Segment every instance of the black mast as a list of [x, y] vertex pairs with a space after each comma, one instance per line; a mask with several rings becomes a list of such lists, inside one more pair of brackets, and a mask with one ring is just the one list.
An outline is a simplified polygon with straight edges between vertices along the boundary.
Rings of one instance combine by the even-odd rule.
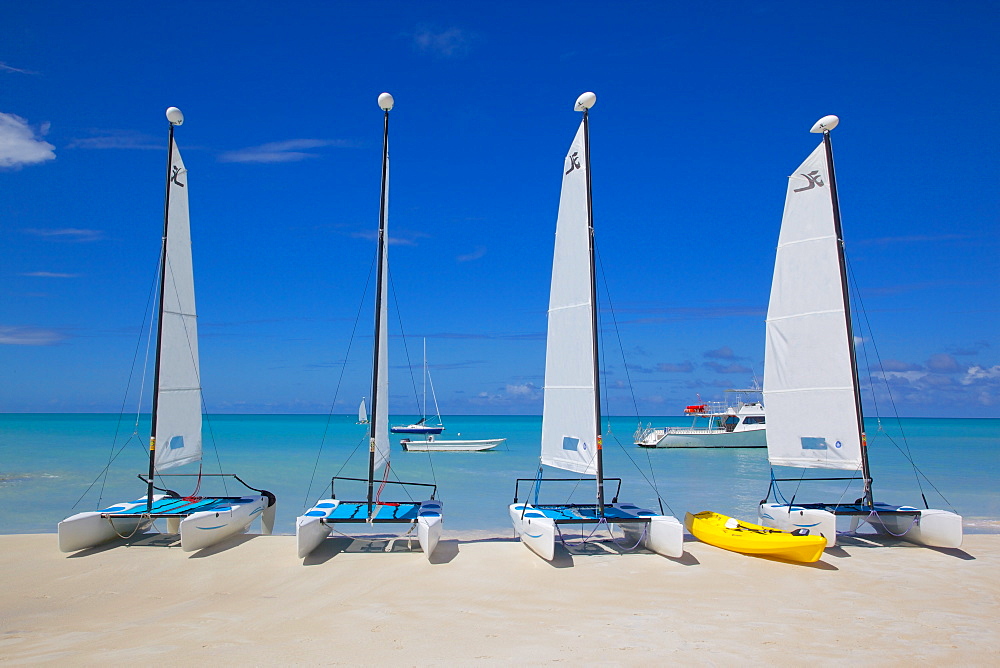
[[583, 107], [583, 116], [588, 226], [591, 290], [593, 358], [594, 362], [593, 374], [594, 378], [595, 402], [596, 462], [597, 467], [596, 478], [597, 485], [598, 517], [604, 517], [604, 493], [602, 425], [600, 392], [599, 334], [598, 323], [594, 231], [592, 205], [592, 192], [589, 138], [589, 108]]
[[383, 97], [379, 96], [379, 103], [384, 112], [384, 128], [378, 242], [377, 271], [373, 357], [372, 390], [372, 410], [369, 431], [370, 439], [369, 465], [367, 502], [369, 520], [372, 516], [373, 495], [378, 407], [379, 360], [380, 348], [380, 332], [383, 325], [381, 321], [381, 312], [383, 276], [383, 262], [386, 241], [385, 237], [387, 197], [386, 189], [388, 164], [388, 140], [389, 110], [394, 106], [390, 95], [387, 106], [383, 106]]
[[153, 392], [147, 490], [147, 513], [151, 513], [152, 509], [154, 486], [156, 437], [158, 406], [158, 400], [160, 377], [160, 363], [162, 343], [162, 317], [163, 317], [167, 253], [172, 157], [174, 143], [173, 138], [175, 125], [180, 125], [183, 121], [183, 117], [179, 115], [179, 120], [171, 119], [171, 111], [177, 109], [172, 107], [166, 111], [169, 123], [168, 142], [168, 152], [166, 170], [165, 200], [163, 230], [161, 244], [157, 329], [157, 337], [154, 367]]
[[848, 286], [844, 245], [834, 165], [830, 129], [823, 128], [823, 137], [829, 172], [830, 190], [837, 243], [838, 256], [849, 351], [850, 355], [856, 414], [862, 461], [862, 473], [864, 480], [863, 501], [867, 507], [873, 507], [872, 482], [869, 464], [861, 398]]

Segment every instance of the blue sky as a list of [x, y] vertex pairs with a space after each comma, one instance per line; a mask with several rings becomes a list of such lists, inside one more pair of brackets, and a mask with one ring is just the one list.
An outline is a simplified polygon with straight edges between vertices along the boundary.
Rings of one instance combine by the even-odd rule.
[[[392, 92], [390, 260], [395, 298], [412, 363], [418, 364], [423, 336], [443, 413], [536, 414], [541, 410], [547, 294], [562, 161], [580, 118], [571, 105], [585, 89], [599, 96], [591, 117], [595, 223], [601, 260], [618, 327], [604, 336], [623, 345], [606, 352], [609, 411], [645, 415], [678, 415], [685, 405], [762, 377], [765, 312], [787, 176], [819, 142], [808, 130], [824, 114], [841, 116], [834, 140], [848, 256], [897, 409], [904, 416], [1000, 417], [998, 185], [995, 172], [999, 10], [997, 3], [652, 3], [264, 2], [74, 3], [8, 3], [0, 27], [0, 340], [0, 411], [118, 411], [156, 266], [162, 211], [167, 106], [177, 105], [187, 118], [175, 135], [189, 172], [204, 393], [210, 412], [317, 412], [350, 412], [368, 390], [371, 292], [362, 300], [375, 249], [381, 133], [377, 94]], [[392, 345], [392, 410], [398, 415], [415, 413], [416, 403], [397, 326]], [[359, 308], [362, 314], [350, 356], [346, 352]]]

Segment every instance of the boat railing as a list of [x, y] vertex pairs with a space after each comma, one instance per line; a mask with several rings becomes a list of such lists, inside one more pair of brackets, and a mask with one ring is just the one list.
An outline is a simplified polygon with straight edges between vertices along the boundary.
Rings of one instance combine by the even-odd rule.
[[697, 434], [717, 434], [720, 430], [719, 428], [689, 427], [670, 427], [665, 430], [664, 436], [672, 434], [682, 434], [686, 435]]
[[[196, 478], [219, 477], [227, 477], [234, 478], [248, 489], [258, 492], [267, 496], [273, 496], [270, 492], [252, 487], [243, 480], [237, 474], [219, 473], [177, 473], [169, 474], [157, 473], [153, 478], [180, 477]], [[175, 491], [159, 487], [154, 484], [153, 488], [159, 491], [176, 496], [182, 496]], [[140, 473], [136, 476], [148, 485], [151, 482], [148, 475]], [[239, 497], [214, 497], [217, 498], [241, 498]]]
[[[386, 481], [374, 481], [380, 485], [397, 485], [407, 487], [411, 486], [420, 487], [429, 487], [433, 489], [430, 497], [432, 500], [436, 498], [437, 489], [437, 485], [432, 483], [412, 482], [384, 480]], [[369, 482], [369, 478], [361, 478], [338, 476], [331, 477], [331, 498], [336, 499], [335, 484], [337, 480], [346, 481], [362, 482], [366, 483]]]
[[702, 410], [695, 412], [693, 411], [687, 415], [693, 414], [698, 415], [703, 415], [721, 413], [726, 413], [730, 407], [728, 403], [723, 401], [712, 401], [710, 402], [705, 402], [701, 405]]
[[[520, 482], [525, 482], [532, 483], [532, 488], [535, 483], [546, 482], [593, 482], [595, 478], [539, 478], [520, 478], [516, 480], [515, 493], [513, 503], [518, 503]], [[614, 494], [611, 502], [616, 504], [622, 483], [622, 478], [604, 478], [605, 483], [617, 482], [615, 489]]]
[[634, 442], [637, 444], [657, 441], [667, 432], [666, 428], [655, 428], [648, 424], [645, 428], [639, 427], [633, 435]]

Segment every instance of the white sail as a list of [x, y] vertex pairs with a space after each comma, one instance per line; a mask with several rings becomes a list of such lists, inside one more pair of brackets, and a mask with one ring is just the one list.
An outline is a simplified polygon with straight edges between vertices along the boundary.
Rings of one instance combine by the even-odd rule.
[[789, 178], [766, 323], [764, 394], [767, 411], [767, 445], [771, 464], [794, 467], [857, 470], [861, 467], [861, 447], [858, 426], [848, 333], [826, 152], [822, 142]]
[[362, 398], [358, 410], [358, 424], [364, 424], [369, 422], [368, 417], [367, 409], [365, 400], [366, 399]]
[[202, 414], [197, 329], [189, 216], [187, 172], [177, 147], [174, 143], [171, 148], [172, 155], [168, 185], [169, 190], [165, 270], [163, 287], [163, 311], [161, 315], [161, 344], [157, 408], [155, 466], [158, 471], [200, 460], [202, 447]]
[[592, 332], [591, 275], [589, 243], [587, 183], [585, 145], [585, 126], [582, 122], [566, 157], [558, 214], [548, 317], [541, 456], [543, 464], [583, 474], [596, 474], [596, 441], [597, 433], [594, 378], [594, 344]]
[[382, 250], [380, 260], [382, 282], [377, 288], [380, 295], [380, 312], [377, 317], [380, 325], [376, 334], [378, 338], [378, 358], [375, 362], [376, 369], [375, 406], [373, 415], [375, 443], [374, 471], [389, 462], [390, 451], [389, 432], [388, 356], [388, 320], [387, 315], [388, 293], [388, 236], [387, 225], [388, 217], [389, 163], [386, 156], [384, 187], [384, 219], [381, 232], [384, 236], [379, 245]]

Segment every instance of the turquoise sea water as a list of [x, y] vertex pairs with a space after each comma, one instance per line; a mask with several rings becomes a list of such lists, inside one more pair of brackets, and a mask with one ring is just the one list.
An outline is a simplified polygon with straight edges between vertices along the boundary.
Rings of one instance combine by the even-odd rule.
[[[147, 469], [148, 420], [104, 414], [0, 414], [0, 533], [50, 533], [65, 516], [144, 496], [146, 486], [134, 476]], [[284, 415], [214, 415], [205, 421], [205, 473], [219, 472], [236, 473], [248, 483], [278, 495], [276, 533], [294, 533], [294, 518], [327, 493], [331, 475], [367, 476], [367, 426], [355, 424], [356, 416]], [[507, 514], [516, 478], [533, 478], [537, 472], [541, 418], [537, 416], [445, 416], [447, 429], [443, 437], [506, 438], [507, 442], [491, 452], [406, 453], [393, 435], [391, 479], [437, 483], [445, 508], [445, 532], [457, 534], [513, 535]], [[666, 511], [682, 518], [684, 511], [712, 510], [754, 521], [757, 504], [767, 492], [770, 472], [765, 449], [644, 449], [632, 445], [635, 418], [611, 418], [605, 437], [605, 475], [623, 478], [621, 499], [657, 510], [656, 483]], [[930, 507], [957, 510], [965, 519], [967, 532], [1000, 532], [1000, 492], [996, 480], [1000, 455], [1000, 419], [902, 419], [901, 424], [913, 459], [930, 481], [921, 480]], [[876, 501], [923, 506], [914, 471], [896, 445], [904, 449], [899, 427], [887, 424], [881, 434], [875, 421], [867, 423]], [[854, 501], [859, 489], [840, 483], [813, 483], [799, 488], [798, 501]], [[541, 501], [593, 501], [594, 484], [545, 484]], [[686, 417], [644, 418], [656, 426], [687, 425]], [[364, 487], [342, 489], [338, 482], [338, 497], [364, 499]], [[170, 485], [184, 495], [192, 492], [194, 483], [186, 481]], [[205, 481], [201, 493], [223, 493], [215, 481]], [[406, 496], [389, 486], [383, 500], [404, 500]], [[100, 475], [113, 451], [121, 450], [105, 477]], [[777, 477], [790, 477], [799, 470], [776, 470]], [[782, 483], [786, 497], [795, 492], [793, 483]], [[227, 493], [236, 494], [242, 487], [230, 481]], [[411, 416], [398, 416], [392, 423], [409, 423]], [[560, 477], [559, 471], [548, 470], [546, 476]]]

